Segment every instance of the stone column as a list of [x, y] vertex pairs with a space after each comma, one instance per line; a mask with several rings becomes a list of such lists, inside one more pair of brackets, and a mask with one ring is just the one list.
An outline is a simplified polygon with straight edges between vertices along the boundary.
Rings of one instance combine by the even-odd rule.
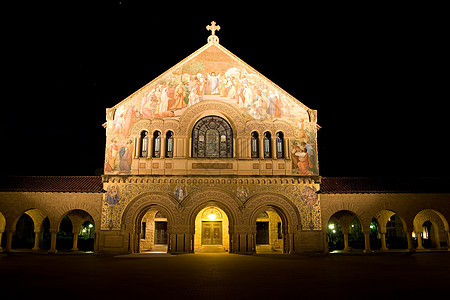
[[[447, 246], [449, 252], [450, 250], [450, 231], [446, 231], [447, 241]], [[1, 232], [0, 234], [0, 241], [1, 239]]]
[[52, 229], [50, 230], [51, 236], [51, 241], [50, 248], [48, 252], [50, 254], [55, 254], [57, 252], [56, 247], [56, 239], [58, 230]]
[[35, 235], [34, 248], [33, 246], [32, 250], [38, 250], [40, 249], [39, 246], [40, 231], [35, 231]]
[[416, 233], [418, 244], [417, 250], [422, 250], [424, 249], [423, 244], [422, 238], [421, 236], [421, 232], [416, 232]]
[[288, 138], [284, 138], [284, 157], [285, 159], [289, 159], [290, 157], [290, 153], [289, 140]]
[[260, 136], [259, 141], [259, 155], [260, 159], [264, 159], [264, 140], [263, 136], [262, 139]]
[[172, 242], [172, 234], [171, 232], [167, 232], [168, 244], [167, 243], [168, 247], [167, 251], [168, 253], [175, 252], [172, 248], [173, 243]]
[[380, 232], [381, 240], [381, 250], [384, 251], [388, 251], [388, 249], [386, 245], [386, 241], [385, 237], [386, 233], [384, 232]]
[[95, 227], [94, 238], [94, 249], [93, 247], [94, 253], [98, 253], [99, 251], [99, 231], [101, 230], [97, 230], [97, 227]]
[[435, 243], [436, 249], [441, 249], [440, 241], [440, 237], [439, 230], [437, 226], [435, 226]]
[[146, 158], [149, 159], [151, 159], [153, 156], [153, 135], [151, 138], [149, 135], [148, 142], [148, 146]]
[[293, 254], [294, 252], [294, 233], [290, 233], [289, 236], [290, 237], [289, 242], [289, 254]]
[[251, 242], [252, 243], [251, 246], [251, 252], [252, 252], [256, 253], [256, 233], [252, 233], [251, 236], [252, 237]]
[[139, 158], [141, 153], [140, 148], [140, 144], [141, 138], [136, 138], [133, 140], [135, 140], [134, 157], [135, 158]]
[[78, 246], [77, 248], [78, 242], [78, 230], [77, 232], [73, 232], [73, 246], [71, 250], [74, 251], [78, 251]]
[[[0, 243], [2, 239], [2, 236], [3, 232], [0, 232]], [[0, 244], [0, 250], [2, 250], [1, 243]]]
[[276, 142], [276, 137], [271, 137], [271, 153], [272, 159], [277, 159], [277, 155]]
[[6, 253], [11, 253], [12, 251], [12, 246], [13, 230], [7, 229], [6, 232], [7, 236], [6, 243], [4, 251]]
[[344, 249], [342, 250], [346, 251], [350, 251], [349, 242], [348, 238], [349, 234], [348, 232], [345, 232], [343, 233], [344, 237]]
[[370, 248], [370, 231], [368, 232], [363, 232], [364, 236], [365, 248], [363, 252], [367, 254], [372, 252]]
[[166, 148], [165, 144], [166, 138], [161, 132], [161, 143], [160, 148], [161, 146], [160, 153], [160, 158], [165, 158], [166, 152]]

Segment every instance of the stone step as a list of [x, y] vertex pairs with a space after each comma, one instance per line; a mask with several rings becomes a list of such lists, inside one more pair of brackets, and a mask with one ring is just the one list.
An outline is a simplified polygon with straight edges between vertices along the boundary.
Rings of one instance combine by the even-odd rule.
[[227, 253], [222, 245], [203, 245], [203, 246], [199, 248], [196, 252], [197, 253]]
[[271, 245], [256, 245], [256, 252], [259, 253], [281, 253], [281, 251], [275, 251]]
[[152, 247], [151, 252], [167, 252], [168, 248], [168, 245], [161, 244], [159, 245], [157, 244]]

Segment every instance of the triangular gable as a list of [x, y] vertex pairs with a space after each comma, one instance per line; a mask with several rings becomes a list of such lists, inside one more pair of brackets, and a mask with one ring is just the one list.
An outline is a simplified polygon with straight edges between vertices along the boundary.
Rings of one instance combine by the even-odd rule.
[[[315, 122], [315, 113], [306, 106], [224, 47], [217, 43], [208, 43], [138, 90], [113, 107], [118, 114], [125, 113], [131, 106], [140, 113], [145, 109], [144, 117], [149, 119], [158, 118], [178, 118], [182, 112], [178, 109], [182, 106], [189, 106], [189, 95], [192, 91], [196, 81], [200, 85], [195, 92], [209, 100], [222, 100], [228, 102], [235, 102], [241, 108], [247, 111], [249, 119], [259, 119], [272, 118], [279, 119], [284, 118], [309, 121]], [[166, 85], [171, 85], [172, 93], [180, 84], [184, 84], [184, 104], [178, 104], [173, 110], [170, 101], [167, 109], [162, 109], [159, 102], [158, 95]], [[219, 85], [215, 91], [211, 91], [211, 84], [208, 79], [211, 75], [216, 76], [220, 74]], [[253, 106], [258, 106], [256, 101], [259, 97], [264, 105], [257, 111]], [[247, 103], [240, 103], [238, 98], [247, 99]], [[252, 91], [244, 91], [245, 87], [252, 87]], [[208, 97], [208, 93], [212, 96], [216, 95], [218, 97]], [[247, 97], [250, 92], [252, 97]], [[279, 101], [276, 105], [274, 101]], [[118, 117], [117, 113], [114, 119]]]

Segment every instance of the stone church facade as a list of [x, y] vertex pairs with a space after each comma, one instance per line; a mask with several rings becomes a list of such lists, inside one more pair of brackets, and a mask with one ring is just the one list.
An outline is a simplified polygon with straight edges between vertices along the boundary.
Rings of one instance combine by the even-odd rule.
[[105, 175], [101, 177], [18, 177], [5, 179], [0, 189], [0, 227], [4, 252], [12, 251], [19, 219], [26, 215], [33, 221], [34, 249], [39, 250], [44, 221], [50, 236], [49, 251], [55, 253], [62, 220], [71, 219], [73, 250], [77, 249], [78, 237], [83, 224], [92, 224], [95, 252], [128, 253], [159, 251], [174, 253], [190, 253], [214, 247], [233, 253], [273, 252], [278, 253], [328, 252], [335, 224], [342, 230], [345, 250], [350, 250], [349, 238], [356, 219], [364, 242], [364, 252], [371, 252], [371, 233], [375, 223], [381, 250], [389, 250], [385, 238], [394, 231], [390, 226], [396, 215], [403, 230], [407, 249], [422, 248], [425, 233], [436, 248], [448, 248], [450, 236], [448, 222], [450, 217], [449, 192], [433, 192], [432, 186], [425, 191], [355, 178], [322, 178], [319, 174], [317, 138], [317, 111], [310, 109], [223, 47], [214, 32], [220, 29], [214, 22], [207, 28], [212, 31], [207, 44], [133, 94], [106, 111]]

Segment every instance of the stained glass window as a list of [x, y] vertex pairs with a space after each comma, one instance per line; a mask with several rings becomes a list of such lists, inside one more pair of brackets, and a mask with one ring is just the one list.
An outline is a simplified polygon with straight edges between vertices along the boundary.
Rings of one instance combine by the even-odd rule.
[[229, 123], [221, 117], [215, 116], [208, 116], [199, 120], [194, 126], [192, 136], [192, 157], [205, 158], [232, 158], [233, 140], [232, 129]]
[[265, 132], [264, 135], [263, 145], [264, 147], [264, 158], [271, 158], [271, 136], [270, 132]]
[[259, 141], [258, 134], [256, 131], [251, 133], [251, 157], [254, 158], [259, 158]]

